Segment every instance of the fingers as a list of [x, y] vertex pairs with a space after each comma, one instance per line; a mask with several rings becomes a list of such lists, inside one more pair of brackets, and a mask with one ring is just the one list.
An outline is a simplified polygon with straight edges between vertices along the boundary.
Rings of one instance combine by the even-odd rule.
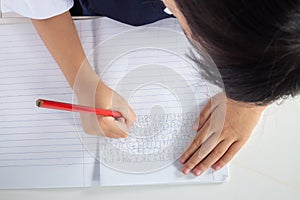
[[116, 120], [112, 117], [108, 117], [98, 116], [94, 114], [83, 114], [79, 115], [81, 116], [82, 125], [84, 132], [94, 135], [101, 135], [112, 138], [123, 138], [128, 136], [129, 130], [126, 124], [125, 123], [125, 119], [122, 117], [117, 120]]
[[223, 140], [212, 150], [211, 151], [209, 147], [201, 148], [196, 152], [194, 154], [191, 158], [187, 161], [182, 170], [184, 174], [187, 174], [192, 171], [196, 177], [200, 175], [204, 172], [210, 167], [211, 167], [211, 165], [214, 170], [218, 170], [225, 166], [236, 154], [242, 147], [244, 143], [240, 141], [236, 142], [229, 141], [227, 140]]
[[200, 175], [210, 167], [218, 160], [221, 158], [230, 146], [231, 143], [223, 140], [224, 141], [221, 141], [207, 157], [202, 161], [194, 167], [193, 171], [194, 175], [198, 176]]
[[99, 125], [100, 125], [99, 129], [102, 129], [102, 132], [104, 136], [112, 138], [124, 138], [128, 136], [129, 132], [129, 130], [127, 126], [124, 122], [125, 122], [125, 120], [124, 118], [120, 118], [117, 120], [116, 120], [112, 117], [100, 117], [99, 121]]
[[107, 137], [120, 138], [124, 138], [128, 136], [130, 127], [132, 126], [136, 119], [136, 116], [134, 112], [130, 106], [128, 104], [127, 107], [127, 111], [120, 111], [123, 117], [121, 117], [117, 119], [115, 119], [111, 117], [101, 117], [100, 120], [100, 126], [103, 130], [105, 136]]
[[123, 98], [102, 82], [101, 81], [97, 83], [97, 88], [89, 92], [79, 96], [83, 105], [92, 105], [97, 108], [110, 109], [120, 112], [123, 117], [116, 119], [112, 117], [91, 115], [86, 115], [82, 113], [80, 114], [83, 128], [85, 132], [91, 134], [103, 135], [108, 137], [117, 138], [127, 137], [130, 128], [136, 120], [136, 116], [134, 112]]
[[125, 118], [125, 123], [129, 129], [132, 125], [133, 125], [136, 120], [137, 116], [136, 118], [136, 115], [130, 106], [128, 106], [128, 111], [126, 112], [124, 112], [124, 116], [122, 111], [121, 113]]
[[223, 124], [220, 119], [224, 118], [223, 107], [223, 98], [222, 94], [218, 94], [208, 102], [193, 125], [193, 129], [198, 131], [196, 136], [192, 143], [179, 159], [180, 163], [184, 165], [182, 171], [186, 174], [193, 170], [195, 175], [199, 175], [206, 170], [219, 159], [220, 159], [230, 146], [232, 141], [227, 140], [223, 142], [224, 137], [223, 138], [222, 133], [224, 135], [223, 128]]
[[211, 107], [212, 106], [211, 101], [210, 99], [204, 108], [201, 112], [199, 117], [194, 121], [193, 126], [193, 130], [199, 131], [203, 126], [205, 123], [209, 118], [210, 117], [213, 110]]
[[194, 153], [201, 145], [209, 135], [207, 135], [208, 127], [209, 127], [209, 123], [205, 123], [205, 124], [198, 132], [195, 138], [190, 145], [182, 155], [179, 159], [179, 162], [182, 164], [184, 164]]
[[242, 147], [243, 146], [245, 142], [241, 141], [236, 141], [238, 142], [234, 142], [229, 148], [223, 156], [217, 161], [216, 162], [216, 163], [212, 165], [214, 166], [212, 166], [214, 170], [218, 170], [225, 166], [236, 154]]
[[[194, 152], [192, 156], [187, 160], [182, 169], [182, 171], [184, 174], [188, 174], [191, 170], [195, 168], [195, 166], [199, 164], [215, 147], [219, 140], [218, 138], [218, 134], [213, 134], [202, 144], [200, 145], [199, 149], [195, 152]], [[202, 173], [200, 172], [196, 172], [200, 174]]]
[[126, 104], [127, 111], [126, 112], [122, 111], [118, 111], [122, 113], [122, 117], [116, 119], [112, 117], [102, 116], [96, 116], [97, 119], [96, 124], [94, 121], [93, 123], [98, 125], [97, 130], [92, 133], [93, 134], [99, 134], [112, 138], [124, 138], [128, 136], [130, 127], [132, 126], [136, 119], [136, 116], [132, 109], [127, 105]]
[[115, 95], [115, 102], [113, 104], [112, 109], [120, 112], [123, 118], [125, 118], [125, 124], [126, 124], [128, 128], [130, 128], [136, 120], [136, 115], [133, 110], [128, 104], [126, 101], [116, 94]]
[[96, 115], [95, 114], [81, 113], [80, 115], [82, 127], [84, 132], [88, 134], [95, 135], [99, 134], [103, 135], [103, 131], [100, 129], [99, 128], [98, 119]]

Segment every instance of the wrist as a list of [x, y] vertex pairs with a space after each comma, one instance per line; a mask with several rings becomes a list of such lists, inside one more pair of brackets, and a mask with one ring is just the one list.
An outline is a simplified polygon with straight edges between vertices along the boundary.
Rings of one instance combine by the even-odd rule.
[[258, 105], [254, 103], [244, 102], [234, 100], [227, 97], [226, 98], [227, 103], [238, 105], [240, 107], [241, 107], [254, 110], [258, 112], [262, 112], [270, 105]]

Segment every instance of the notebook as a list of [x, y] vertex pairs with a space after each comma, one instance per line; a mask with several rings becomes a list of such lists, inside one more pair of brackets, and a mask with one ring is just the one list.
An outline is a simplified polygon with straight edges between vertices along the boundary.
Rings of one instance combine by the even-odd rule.
[[77, 102], [63, 75], [37, 34], [32, 24], [13, 24], [0, 26], [0, 158], [0, 188], [47, 188], [125, 185], [221, 183], [228, 180], [228, 167], [216, 172], [211, 169], [207, 170], [202, 176], [184, 175], [180, 170], [181, 166], [177, 160], [188, 146], [196, 134], [192, 129], [192, 124], [209, 98], [213, 95], [208, 89], [206, 81], [201, 77], [191, 62], [185, 55], [189, 49], [189, 44], [175, 19], [167, 19], [142, 27], [134, 27], [122, 24], [107, 18], [75, 21], [76, 27], [89, 61], [104, 82], [126, 99], [137, 115], [137, 120], [132, 128], [128, 138], [114, 139], [85, 134], [82, 129], [79, 114], [75, 113], [37, 108], [35, 104], [36, 99], [41, 98], [73, 103]]

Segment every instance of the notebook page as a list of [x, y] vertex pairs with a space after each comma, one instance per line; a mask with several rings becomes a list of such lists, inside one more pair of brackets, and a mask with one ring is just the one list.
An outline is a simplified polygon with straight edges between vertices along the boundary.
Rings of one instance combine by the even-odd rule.
[[[192, 175], [186, 176], [182, 175], [177, 159], [191, 142], [195, 134], [191, 129], [192, 123], [205, 105], [208, 98], [213, 95], [208, 91], [207, 84], [199, 75], [185, 55], [189, 46], [187, 41], [175, 19], [169, 19], [139, 28], [133, 28], [111, 20], [100, 20], [95, 27], [95, 45], [93, 51], [89, 55], [95, 69], [107, 85], [112, 88], [128, 101], [138, 118], [127, 139], [112, 139], [85, 135], [81, 130], [81, 138], [85, 146], [91, 155], [101, 161], [100, 171], [101, 177], [101, 185], [121, 185], [177, 183], [205, 183], [226, 181], [228, 177], [228, 171], [226, 167], [217, 173], [210, 169], [201, 176], [196, 178]], [[108, 38], [103, 37], [105, 31], [109, 31], [112, 36]], [[111, 26], [115, 28], [106, 28]]]
[[[1, 123], [0, 156], [1, 176], [0, 187], [5, 188], [56, 187], [100, 185], [173, 183], [178, 182], [203, 182], [224, 181], [227, 176], [227, 168], [215, 174], [209, 171], [207, 175], [199, 179], [187, 176], [182, 176], [176, 163], [172, 163], [160, 170], [155, 166], [153, 173], [139, 174], [120, 172], [120, 163], [125, 163], [131, 168], [145, 166], [152, 168], [149, 162], [140, 162], [141, 156], [136, 156], [136, 148], [131, 147], [126, 149], [136, 159], [128, 165], [127, 158], [119, 154], [121, 146], [141, 144], [130, 140], [125, 140], [114, 141], [100, 137], [90, 136], [83, 133], [78, 115], [52, 110], [38, 109], [34, 106], [36, 98], [44, 98], [70, 102], [74, 100], [72, 93], [58, 68], [29, 23], [25, 25], [7, 25], [1, 29], [0, 63], [1, 71], [0, 90], [4, 90], [0, 94]], [[133, 29], [144, 32], [145, 30], [121, 24], [108, 19], [100, 19], [75, 22], [89, 60], [106, 83], [123, 95], [125, 90], [118, 84], [118, 80], [133, 69], [127, 66], [148, 65], [153, 69], [158, 66], [144, 60], [155, 60], [156, 64], [168, 65], [176, 62], [177, 73], [184, 74], [180, 69], [180, 65], [187, 65], [182, 59], [177, 60], [163, 49], [167, 47], [172, 51], [184, 54], [186, 50], [182, 43], [161, 41], [160, 46], [150, 45], [146, 51], [136, 51], [132, 49], [115, 61], [111, 68], [107, 66], [122, 48], [120, 44], [112, 45], [110, 39], [119, 34]], [[128, 100], [139, 116], [139, 124], [145, 125], [145, 118], [149, 116], [149, 109], [161, 111], [168, 108], [169, 104], [148, 105], [153, 99], [133, 98]], [[146, 37], [143, 33], [140, 38], [127, 38], [121, 40], [130, 42], [124, 45], [123, 49], [132, 48], [132, 44], [137, 44], [141, 41], [153, 42], [169, 31], [150, 30], [150, 36]], [[198, 108], [196, 112], [187, 112], [185, 119], [190, 123], [204, 104], [208, 96], [205, 90], [196, 90], [204, 95], [196, 96]], [[171, 18], [146, 27], [157, 27], [179, 31], [179, 25]], [[166, 94], [167, 90], [162, 91], [159, 86], [154, 84], [140, 91], [156, 92]], [[170, 114], [178, 112], [178, 108], [182, 109], [181, 105], [172, 105], [164, 114], [169, 113], [168, 117], [175, 117]], [[183, 78], [189, 77], [189, 84], [199, 87], [199, 80], [190, 77], [190, 70]], [[181, 145], [171, 159], [172, 161], [186, 146], [191, 137]], [[150, 161], [159, 165], [171, 162], [169, 157], [167, 160], [161, 160], [156, 157]], [[151, 151], [161, 151], [161, 145], [154, 145]], [[122, 66], [122, 70], [115, 70], [115, 66]], [[160, 142], [168, 144], [168, 137]], [[114, 182], [114, 176], [119, 176], [118, 182]], [[140, 154], [147, 153], [143, 146]], [[165, 156], [175, 149], [169, 148]], [[128, 76], [124, 84], [128, 86]], [[145, 96], [145, 93], [140, 93], [139, 95]], [[150, 140], [149, 144], [156, 142]], [[108, 161], [107, 158], [114, 158]], [[180, 122], [183, 118], [178, 118]]]
[[[14, 25], [0, 25], [0, 32], [0, 140], [0, 188], [26, 188], [49, 187], [68, 187], [87, 186], [99, 183], [99, 177], [94, 177], [95, 159], [87, 153], [79, 139], [75, 126], [72, 113], [43, 109], [38, 109], [35, 105], [36, 98], [44, 98], [68, 102], [72, 102], [72, 92], [59, 69], [50, 55], [31, 24], [16, 24]], [[76, 24], [86, 52], [93, 47], [93, 41], [91, 40], [92, 26], [91, 21], [78, 21]], [[82, 22], [86, 25], [81, 26]]]

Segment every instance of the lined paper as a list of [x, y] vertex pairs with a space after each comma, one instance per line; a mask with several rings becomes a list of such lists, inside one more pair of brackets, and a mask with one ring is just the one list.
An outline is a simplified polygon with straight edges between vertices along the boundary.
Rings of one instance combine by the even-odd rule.
[[[1, 76], [0, 83], [0, 172], [0, 188], [14, 188], [83, 186], [92, 185], [92, 174], [95, 161], [86, 151], [81, 143], [75, 128], [75, 122], [71, 113], [42, 109], [38, 109], [35, 105], [36, 99], [41, 98], [51, 99], [68, 102], [72, 101], [72, 91], [68, 85], [62, 74], [31, 24], [20, 24], [16, 25], [2, 25], [0, 28], [0, 72]], [[80, 30], [80, 23], [77, 23], [77, 27], [81, 34], [82, 39], [87, 41], [83, 43], [86, 50], [91, 48], [92, 41], [88, 42], [90, 35], [86, 33], [86, 30]]]
[[[194, 134], [190, 128], [192, 122], [203, 107], [209, 96], [205, 82], [198, 77], [190, 63], [184, 58], [187, 48], [187, 41], [182, 39], [182, 33], [178, 24], [174, 19], [165, 20], [140, 28], [134, 28], [102, 17], [101, 19], [77, 21], [76, 26], [85, 51], [91, 64], [106, 84], [115, 90], [127, 100], [139, 117], [128, 139], [111, 139], [87, 135], [83, 132], [78, 115], [61, 111], [56, 111], [36, 108], [35, 101], [39, 98], [51, 99], [59, 101], [70, 102], [74, 101], [74, 96], [58, 67], [45, 47], [31, 24], [6, 25], [0, 26], [0, 111], [0, 188], [62, 187], [69, 187], [99, 185], [117, 185], [186, 182], [205, 182], [224, 181], [227, 177], [227, 168], [215, 174], [211, 171], [197, 179], [188, 176], [184, 177], [180, 174], [178, 164], [174, 161], [192, 139]], [[169, 128], [153, 121], [153, 114], [161, 114], [162, 120], [170, 123]], [[165, 159], [154, 156], [164, 151]], [[179, 84], [173, 73], [178, 75], [183, 79]], [[140, 171], [146, 167], [151, 173]], [[110, 178], [118, 175], [119, 180]], [[152, 119], [147, 121], [147, 117], [151, 116], [152, 112]], [[155, 137], [149, 137], [149, 134], [156, 134]], [[168, 142], [177, 145], [169, 146]], [[171, 30], [176, 32], [170, 36]], [[189, 98], [192, 92], [194, 98]], [[137, 168], [139, 173], [133, 173]], [[179, 128], [185, 127], [184, 135], [183, 130]], [[164, 80], [159, 84], [157, 80]], [[179, 100], [178, 96], [183, 98]]]

